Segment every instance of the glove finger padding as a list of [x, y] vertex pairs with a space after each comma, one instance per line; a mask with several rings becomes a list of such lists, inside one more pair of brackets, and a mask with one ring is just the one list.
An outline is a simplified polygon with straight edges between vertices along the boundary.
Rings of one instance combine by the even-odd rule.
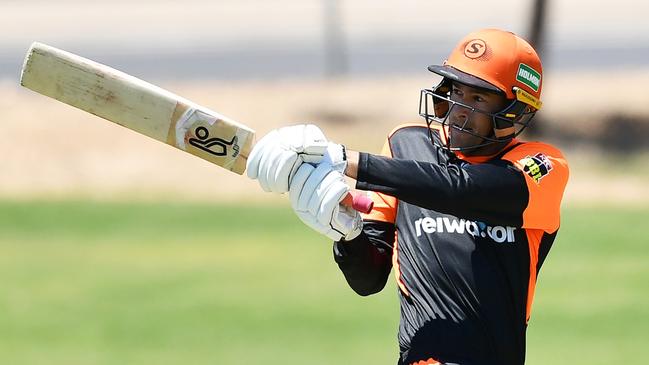
[[[316, 191], [316, 190], [321, 183], [324, 178], [328, 175], [331, 170], [331, 167], [325, 164], [321, 164], [316, 167], [310, 174], [304, 183], [300, 191], [297, 204], [296, 206], [296, 210], [301, 211], [309, 211], [309, 204]], [[315, 216], [316, 212], [312, 210], [311, 214]]]
[[271, 163], [266, 175], [268, 185], [272, 192], [283, 193], [288, 191], [291, 177], [293, 174], [302, 163], [301, 157], [298, 155], [290, 151], [284, 151], [276, 157]]
[[300, 209], [299, 204], [300, 197], [305, 184], [311, 174], [315, 169], [313, 165], [306, 163], [300, 165], [292, 180], [290, 184], [289, 191], [289, 197], [293, 210], [298, 211], [305, 209]]
[[277, 131], [273, 130], [262, 138], [259, 142], [256, 143], [249, 155], [247, 162], [247, 176], [252, 179], [256, 179], [259, 173], [260, 161], [267, 151], [267, 145], [277, 144], [277, 138], [279, 135]]
[[299, 154], [303, 154], [303, 161], [311, 163], [319, 163], [326, 151], [328, 143], [322, 131], [317, 126], [310, 124], [282, 128], [278, 131], [282, 136], [282, 140], [288, 142], [286, 146], [289, 149]]
[[313, 229], [336, 241], [354, 238], [360, 233], [362, 222], [360, 215], [354, 210], [341, 205], [340, 203], [350, 189], [345, 182], [343, 176], [339, 171], [333, 170], [329, 164], [322, 164], [315, 168], [308, 164], [303, 164], [296, 173], [290, 187], [289, 193], [292, 207], [303, 222]]
[[349, 192], [349, 188], [342, 178], [338, 173], [332, 171], [325, 179], [314, 195], [318, 197], [317, 202], [313, 198], [310, 202], [309, 211], [311, 212], [315, 211], [319, 223], [324, 224], [331, 224], [334, 214], [334, 209], [336, 209], [345, 195]]
[[275, 185], [275, 174], [281, 161], [287, 161], [292, 158], [297, 160], [298, 156], [294, 153], [271, 145], [268, 145], [262, 155], [259, 166], [258, 177], [259, 183], [263, 190], [269, 192], [280, 192], [273, 189]]

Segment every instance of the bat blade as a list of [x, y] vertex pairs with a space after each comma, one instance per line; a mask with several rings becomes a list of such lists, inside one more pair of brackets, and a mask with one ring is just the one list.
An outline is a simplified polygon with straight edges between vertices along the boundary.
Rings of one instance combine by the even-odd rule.
[[68, 52], [37, 42], [31, 46], [26, 56], [21, 75], [21, 84], [27, 88], [98, 116], [194, 155], [239, 174], [244, 173], [247, 158], [254, 142], [255, 132], [246, 126], [156, 86], [107, 66]]
[[[161, 88], [110, 67], [68, 52], [35, 41], [27, 53], [21, 75], [21, 85], [34, 91], [93, 114], [194, 155], [239, 174], [245, 171], [247, 159], [255, 139], [255, 131], [246, 126]], [[372, 210], [373, 203], [368, 197], [349, 193], [341, 203], [366, 213]]]

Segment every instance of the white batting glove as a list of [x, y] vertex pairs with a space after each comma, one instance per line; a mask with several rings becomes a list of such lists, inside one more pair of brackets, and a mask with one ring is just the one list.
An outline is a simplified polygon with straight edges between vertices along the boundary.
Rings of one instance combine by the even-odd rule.
[[344, 179], [344, 175], [327, 163], [323, 163], [315, 167], [309, 164], [303, 164], [297, 171], [290, 186], [289, 195], [293, 209], [301, 220], [311, 228], [335, 241], [352, 240], [360, 234], [362, 229], [362, 218], [358, 212], [340, 203], [350, 190]]
[[322, 132], [317, 126], [304, 124], [280, 128], [270, 132], [256, 144], [251, 152], [247, 161], [247, 175], [252, 179], [258, 179], [260, 185], [264, 191], [270, 192], [283, 193], [289, 190], [290, 183], [297, 170], [303, 162], [317, 164], [325, 160], [344, 170], [347, 161], [343, 161], [344, 153], [344, 147], [328, 142]]
[[288, 191], [292, 177], [303, 162], [317, 163], [321, 161], [328, 143], [321, 130], [316, 125], [295, 125], [274, 130], [267, 134], [256, 144], [251, 152], [247, 161], [247, 175], [252, 179], [258, 179], [260, 185], [264, 191], [270, 192], [283, 193]]
[[347, 165], [346, 150], [344, 145], [329, 142], [321, 163], [326, 163], [330, 165], [333, 169], [340, 172], [344, 175]]

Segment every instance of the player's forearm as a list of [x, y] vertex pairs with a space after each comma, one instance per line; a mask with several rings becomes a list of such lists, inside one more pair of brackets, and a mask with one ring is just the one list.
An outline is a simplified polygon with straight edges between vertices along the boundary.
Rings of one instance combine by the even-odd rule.
[[411, 204], [470, 219], [488, 219], [494, 223], [515, 225], [521, 223], [522, 215], [528, 201], [528, 194], [524, 177], [518, 172], [505, 165], [482, 164], [461, 166], [457, 164], [442, 165], [431, 163], [411, 160], [395, 159], [363, 153], [359, 153], [354, 167], [357, 183], [356, 187], [362, 190], [369, 190], [384, 193]]

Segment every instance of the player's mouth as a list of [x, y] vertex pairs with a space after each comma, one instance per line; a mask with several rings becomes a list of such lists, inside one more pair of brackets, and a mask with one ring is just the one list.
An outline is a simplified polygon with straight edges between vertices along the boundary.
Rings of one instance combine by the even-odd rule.
[[457, 123], [451, 122], [450, 125], [451, 129], [454, 130], [458, 131], [471, 132], [475, 133], [475, 130], [469, 126], [465, 125], [463, 124], [465, 123]]

